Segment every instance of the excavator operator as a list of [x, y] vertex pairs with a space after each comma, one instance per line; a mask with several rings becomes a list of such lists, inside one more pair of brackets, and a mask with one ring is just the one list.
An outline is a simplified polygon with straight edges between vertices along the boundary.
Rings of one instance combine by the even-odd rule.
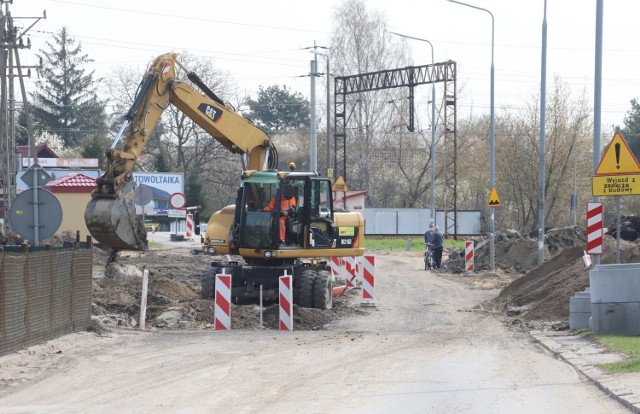
[[[295, 209], [296, 204], [296, 200], [293, 193], [293, 187], [291, 183], [285, 182], [282, 189], [282, 197], [280, 205], [279, 230], [280, 243], [285, 243], [286, 227], [286, 221], [287, 215]], [[276, 201], [276, 196], [274, 196], [270, 202], [263, 210], [269, 212], [274, 210]]]

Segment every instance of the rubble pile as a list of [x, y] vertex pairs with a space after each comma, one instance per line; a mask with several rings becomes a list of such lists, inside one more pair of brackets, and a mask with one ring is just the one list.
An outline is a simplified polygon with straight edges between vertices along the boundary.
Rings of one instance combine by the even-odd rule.
[[[620, 221], [620, 238], [623, 240], [637, 242], [640, 238], [640, 216], [633, 215], [629, 216], [621, 216]], [[608, 228], [607, 234], [616, 237], [617, 229], [617, 223], [613, 222]]]

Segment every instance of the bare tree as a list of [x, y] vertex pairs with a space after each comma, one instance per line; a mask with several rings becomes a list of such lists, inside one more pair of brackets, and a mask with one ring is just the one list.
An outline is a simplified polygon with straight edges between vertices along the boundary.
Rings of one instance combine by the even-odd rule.
[[[570, 92], [560, 79], [556, 79], [547, 107], [547, 121], [545, 139], [545, 178], [544, 182], [545, 202], [545, 220], [548, 226], [570, 225], [570, 198], [573, 191], [574, 176], [579, 177], [581, 189], [585, 187], [584, 177], [589, 177], [589, 164], [588, 155], [591, 133], [591, 119], [585, 97], [572, 99]], [[519, 111], [503, 111], [496, 124], [496, 180], [503, 206], [501, 211], [503, 223], [511, 225], [521, 231], [530, 231], [537, 227], [539, 202], [539, 136], [540, 126], [538, 98], [536, 95], [530, 105]]]
[[[332, 68], [335, 74], [341, 76], [372, 72], [406, 66], [406, 45], [388, 32], [386, 20], [382, 14], [367, 10], [364, 0], [348, 0], [340, 5], [335, 11], [334, 28], [331, 42]], [[350, 188], [367, 189], [369, 200], [378, 198], [377, 193], [386, 187], [397, 193], [397, 187], [381, 185], [378, 189], [374, 187], [373, 171], [375, 152], [383, 146], [390, 135], [385, 132], [391, 129], [390, 116], [395, 110], [389, 103], [401, 99], [408, 92], [400, 90], [384, 90], [358, 94], [352, 98], [347, 106], [349, 120], [347, 134], [347, 166]], [[397, 171], [393, 170], [384, 176], [392, 178]]]

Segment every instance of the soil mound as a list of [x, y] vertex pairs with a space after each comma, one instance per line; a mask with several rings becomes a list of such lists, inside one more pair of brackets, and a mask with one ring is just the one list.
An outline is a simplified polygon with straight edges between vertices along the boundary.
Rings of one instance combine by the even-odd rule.
[[[515, 316], [524, 320], [541, 320], [548, 321], [569, 320], [569, 299], [577, 292], [583, 291], [589, 284], [589, 269], [585, 268], [582, 258], [584, 248], [580, 245], [562, 250], [556, 256], [533, 269], [504, 288], [496, 298], [485, 303], [483, 307], [505, 312], [509, 316]], [[621, 263], [634, 263], [640, 261], [640, 246], [621, 240], [620, 245]], [[615, 253], [616, 243], [615, 238], [604, 236], [604, 253], [601, 258], [601, 264], [615, 263]]]
[[[495, 235], [495, 266], [507, 273], [525, 273], [538, 265], [538, 239], [524, 236], [514, 230], [504, 231]], [[545, 234], [544, 257], [546, 261], [568, 248], [586, 245], [586, 233], [584, 228], [577, 226], [549, 229]], [[485, 238], [474, 239], [474, 264], [477, 271], [490, 271], [490, 241]], [[449, 259], [445, 264], [446, 269], [453, 273], [463, 273], [465, 266], [463, 249], [456, 249], [449, 253]]]

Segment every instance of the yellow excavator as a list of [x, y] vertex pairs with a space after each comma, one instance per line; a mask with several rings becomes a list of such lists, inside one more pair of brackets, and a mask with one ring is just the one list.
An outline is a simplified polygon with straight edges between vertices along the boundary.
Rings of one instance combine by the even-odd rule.
[[[135, 213], [135, 183], [132, 179], [133, 168], [168, 105], [174, 105], [232, 153], [239, 154], [243, 163], [242, 180], [237, 193], [236, 204], [228, 206], [212, 215], [202, 239], [202, 251], [217, 258], [204, 273], [202, 280], [202, 297], [212, 299], [216, 273], [232, 274], [232, 296], [236, 302], [257, 298], [261, 290], [265, 300], [276, 299], [278, 292], [278, 277], [286, 273], [293, 276], [294, 303], [304, 307], [327, 309], [332, 306], [332, 282], [328, 262], [329, 257], [361, 256], [364, 252], [364, 219], [358, 212], [334, 212], [331, 181], [313, 172], [298, 172], [293, 168], [283, 171], [277, 169], [277, 151], [266, 133], [229, 107], [192, 72], [188, 71], [177, 59], [176, 53], [157, 56], [146, 72], [133, 103], [111, 148], [106, 151], [108, 169], [97, 181], [97, 186], [85, 210], [85, 221], [91, 234], [96, 240], [116, 250], [143, 250], [147, 248], [146, 232], [141, 217]], [[190, 82], [183, 81], [176, 76], [177, 66], [185, 71]], [[124, 135], [122, 149], [115, 148]]]

